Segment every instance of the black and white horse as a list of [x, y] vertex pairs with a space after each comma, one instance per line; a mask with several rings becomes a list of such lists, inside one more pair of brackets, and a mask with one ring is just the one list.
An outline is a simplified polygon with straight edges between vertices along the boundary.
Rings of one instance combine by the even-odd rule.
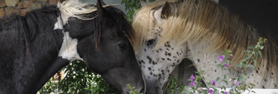
[[126, 17], [122, 11], [112, 6], [105, 5], [102, 1], [98, 0], [97, 5], [92, 5], [76, 3], [68, 1], [56, 5], [44, 7], [27, 13], [25, 17], [17, 16], [16, 15], [0, 19], [0, 94], [35, 94], [53, 74], [73, 60], [79, 59], [84, 60], [89, 68], [95, 72], [101, 74], [103, 78], [123, 93], [128, 92], [127, 85], [128, 84], [135, 86], [137, 91], [144, 92], [144, 83], [140, 69], [136, 61], [131, 41], [134, 37], [133, 36], [134, 32], [129, 22], [125, 19]]

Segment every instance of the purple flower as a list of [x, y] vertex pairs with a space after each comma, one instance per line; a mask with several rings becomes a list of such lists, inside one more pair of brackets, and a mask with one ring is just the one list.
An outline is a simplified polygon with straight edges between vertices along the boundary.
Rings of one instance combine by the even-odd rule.
[[229, 58], [233, 58], [232, 54], [231, 56], [230, 54]]
[[197, 92], [193, 94], [198, 94], [198, 92]]
[[192, 86], [196, 87], [196, 85], [194, 81], [190, 83], [190, 86]]
[[199, 91], [202, 91], [204, 89], [200, 88], [199, 87]]
[[233, 82], [235, 85], [239, 85], [239, 81], [238, 83], [237, 80], [233, 80], [235, 81]]
[[226, 62], [224, 65], [227, 69], [229, 66]]
[[219, 56], [219, 60], [222, 61], [224, 60], [225, 56]]
[[211, 83], [213, 85], [215, 85], [216, 83], [213, 79]]
[[229, 94], [226, 90], [224, 93], [225, 94]]
[[208, 92], [209, 94], [213, 94], [214, 90], [213, 92], [213, 89], [209, 89]]
[[190, 78], [192, 81], [195, 79], [194, 75], [192, 74]]

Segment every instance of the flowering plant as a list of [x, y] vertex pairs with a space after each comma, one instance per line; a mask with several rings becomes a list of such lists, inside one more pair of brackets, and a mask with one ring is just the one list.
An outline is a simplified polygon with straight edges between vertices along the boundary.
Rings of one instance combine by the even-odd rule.
[[[226, 75], [227, 74], [220, 73], [223, 75], [222, 79], [219, 77], [215, 78], [217, 79], [209, 82], [207, 82], [207, 86], [205, 90], [203, 85], [202, 82], [204, 78], [205, 77], [199, 76], [205, 72], [201, 70], [196, 72], [197, 75], [194, 76], [192, 73], [191, 77], [187, 80], [191, 81], [189, 85], [189, 86], [179, 85], [178, 86], [177, 81], [174, 77], [172, 83], [170, 83], [170, 88], [172, 93], [175, 93], [175, 90], [179, 91], [183, 94], [188, 94], [188, 90], [184, 88], [190, 87], [191, 90], [190, 90], [189, 94], [218, 94], [219, 92], [222, 94], [240, 94], [245, 91], [247, 90], [247, 91], [255, 93], [256, 92], [252, 91], [254, 84], [250, 83], [251, 84], [245, 84], [243, 81], [247, 79], [247, 75], [243, 72], [248, 68], [252, 69], [253, 70], [257, 63], [256, 60], [258, 56], [259, 56], [263, 57], [261, 55], [260, 49], [261, 50], [264, 48], [263, 43], [266, 42], [266, 39], [260, 38], [256, 46], [249, 46], [247, 50], [246, 50], [242, 52], [246, 54], [245, 57], [235, 68], [241, 68], [241, 72], [237, 77], [228, 79]], [[231, 60], [233, 57], [230, 50], [226, 50], [223, 55], [222, 55], [218, 57], [220, 62], [223, 62], [223, 64], [219, 64], [216, 66], [222, 69], [220, 70], [226, 71], [224, 70], [231, 72], [230, 66]], [[231, 85], [231, 89], [227, 91], [226, 87], [224, 86], [218, 87], [214, 86], [217, 84], [221, 84], [223, 81], [227, 86], [229, 82], [233, 83]], [[133, 90], [135, 88], [130, 87], [130, 84], [129, 87], [131, 91], [130, 94], [141, 94]], [[180, 89], [172, 89], [174, 88], [178, 88]], [[181, 90], [182, 87], [184, 90]], [[254, 64], [252, 63], [250, 62], [254, 62]], [[221, 89], [216, 89], [219, 88]]]
[[[217, 77], [216, 80], [212, 80], [211, 82], [207, 82], [207, 86], [206, 89], [202, 89], [202, 88], [199, 83], [201, 82], [204, 77], [200, 76], [204, 71], [198, 71], [196, 77], [192, 74], [189, 80], [190, 81], [192, 82], [190, 84], [191, 90], [189, 93], [190, 94], [202, 94], [200, 93], [207, 94], [218, 94], [219, 92], [222, 94], [239, 94], [247, 90], [250, 94], [250, 92], [256, 93], [251, 89], [254, 87], [254, 84], [250, 83], [251, 84], [245, 84], [244, 81], [245, 80], [247, 79], [247, 75], [245, 72], [245, 70], [249, 68], [250, 69], [255, 70], [255, 65], [256, 67], [257, 62], [256, 60], [258, 56], [262, 57], [261, 53], [260, 49], [261, 50], [264, 48], [263, 43], [266, 42], [266, 39], [260, 38], [256, 46], [250, 45], [247, 50], [243, 51], [244, 54], [246, 54], [244, 59], [237, 65], [236, 64], [235, 69], [238, 68], [240, 68], [240, 74], [238, 74], [238, 76], [234, 78], [229, 78], [231, 79], [227, 80], [227, 76], [222, 72], [223, 78]], [[225, 54], [218, 57], [220, 62], [223, 62], [223, 64], [219, 64], [216, 66], [222, 69], [220, 70], [228, 70], [230, 74], [231, 72], [231, 68], [230, 70], [229, 66], [233, 57], [230, 50], [227, 50], [223, 53]], [[217, 87], [221, 89], [216, 89], [218, 88], [214, 86], [217, 84], [221, 84], [222, 82], [226, 83], [227, 86], [228, 84], [228, 82], [232, 82], [231, 87], [231, 89], [227, 91], [225, 86]]]

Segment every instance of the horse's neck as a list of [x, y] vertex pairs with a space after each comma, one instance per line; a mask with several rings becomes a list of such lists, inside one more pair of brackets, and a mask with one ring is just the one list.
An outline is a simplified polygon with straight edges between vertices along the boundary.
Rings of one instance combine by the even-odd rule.
[[[219, 77], [222, 79], [225, 77], [222, 75], [226, 74], [227, 76], [226, 80], [228, 81], [229, 79], [237, 77], [238, 75], [241, 71], [237, 70], [231, 70], [231, 73], [228, 72], [228, 70], [223, 70], [220, 68], [216, 66], [219, 64], [225, 64], [225, 62], [220, 62], [219, 58], [218, 57], [223, 54], [224, 50], [223, 52], [218, 52], [207, 54], [202, 53], [206, 51], [203, 50], [210, 44], [204, 44], [201, 48], [199, 44], [198, 47], [195, 45], [189, 45], [190, 52], [190, 56], [192, 56], [188, 58], [191, 60], [198, 71], [202, 70], [205, 72], [201, 75], [204, 77], [204, 81], [207, 82], [211, 83], [212, 80], [216, 81], [217, 77]], [[250, 70], [246, 70], [245, 72], [248, 76], [248, 77], [246, 81], [247, 84], [251, 83], [255, 84], [255, 88], [274, 88], [276, 84], [276, 79], [264, 77], [261, 73], [260, 70], [254, 71]], [[225, 84], [225, 82], [220, 83], [216, 83], [216, 86], [221, 87], [219, 86], [225, 85], [223, 86], [231, 87], [231, 84], [233, 84], [233, 81], [230, 81], [228, 85]]]
[[[0, 94], [5, 93], [9, 94], [20, 93], [18, 92], [25, 94], [36, 93], [36, 91], [40, 89], [45, 82], [56, 72], [63, 67], [68, 64], [69, 61], [58, 57], [58, 54], [62, 44], [63, 40], [63, 33], [59, 30], [54, 30], [54, 22], [47, 23], [51, 25], [44, 26], [38, 25], [32, 21], [26, 21], [25, 24], [29, 24], [29, 29], [21, 30], [13, 29], [15, 30], [8, 30], [4, 31], [6, 36], [5, 37], [1, 37], [2, 39], [0, 42], [3, 45], [0, 47], [1, 55], [0, 60], [0, 64], [2, 68], [0, 70]], [[32, 31], [27, 31], [31, 28], [30, 24], [37, 26], [36, 33]], [[1, 41], [4, 39], [11, 42]], [[4, 56], [8, 56], [6, 60]], [[6, 47], [5, 50], [1, 48]], [[27, 35], [26, 32], [30, 32]], [[11, 48], [7, 47], [11, 45]], [[25, 26], [28, 27], [28, 25]]]

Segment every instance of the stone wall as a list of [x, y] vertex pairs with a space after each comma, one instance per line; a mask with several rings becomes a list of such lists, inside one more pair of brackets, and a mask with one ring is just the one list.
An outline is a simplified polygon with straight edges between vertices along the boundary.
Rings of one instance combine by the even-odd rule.
[[25, 15], [27, 12], [32, 10], [35, 9], [42, 8], [40, 7], [53, 4], [57, 4], [59, 0], [0, 0], [0, 18], [1, 18], [6, 15], [9, 15], [13, 13], [20, 15], [25, 16]]

